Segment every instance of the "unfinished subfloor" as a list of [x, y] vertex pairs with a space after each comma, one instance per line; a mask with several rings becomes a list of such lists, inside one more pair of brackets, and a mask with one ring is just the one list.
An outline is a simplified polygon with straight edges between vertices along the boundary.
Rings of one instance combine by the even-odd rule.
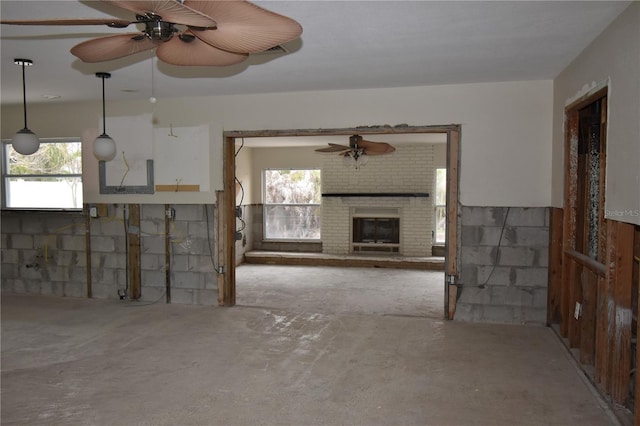
[[[365, 270], [313, 268], [275, 270], [251, 264], [251, 269], [238, 268], [238, 302], [244, 305], [231, 308], [173, 305], [2, 294], [2, 424], [199, 425], [604, 425], [617, 424], [604, 403], [589, 386], [554, 333], [546, 327], [473, 324], [445, 321], [418, 303], [412, 308], [393, 289], [409, 287], [417, 271]], [[377, 289], [374, 296], [367, 294], [370, 283], [386, 281], [392, 292]], [[326, 289], [308, 289], [307, 282], [326, 283]], [[419, 272], [428, 286], [430, 271]], [[299, 290], [288, 280], [298, 276]], [[413, 299], [424, 300], [418, 292]]]

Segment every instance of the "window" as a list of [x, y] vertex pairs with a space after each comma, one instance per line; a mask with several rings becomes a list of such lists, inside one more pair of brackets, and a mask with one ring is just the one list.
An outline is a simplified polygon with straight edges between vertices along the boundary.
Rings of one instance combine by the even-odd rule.
[[446, 182], [447, 172], [446, 168], [437, 168], [436, 170], [435, 201], [435, 223], [434, 236], [436, 244], [445, 244], [446, 226]]
[[3, 141], [2, 172], [3, 207], [19, 209], [82, 209], [82, 156], [80, 139], [41, 139], [40, 147], [36, 153], [25, 156], [16, 152], [9, 141]]
[[264, 170], [264, 239], [271, 239], [315, 240], [320, 239], [321, 233], [321, 188], [320, 169], [306, 170], [283, 169], [278, 170]]

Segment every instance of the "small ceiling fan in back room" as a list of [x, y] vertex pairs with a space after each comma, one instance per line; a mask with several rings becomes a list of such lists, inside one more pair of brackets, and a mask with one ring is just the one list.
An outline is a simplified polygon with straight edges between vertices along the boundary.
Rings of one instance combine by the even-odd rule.
[[367, 163], [368, 156], [389, 154], [395, 151], [395, 147], [386, 142], [376, 142], [365, 140], [359, 135], [353, 135], [349, 137], [349, 146], [331, 143], [330, 142], [328, 147], [316, 149], [315, 152], [326, 153], [337, 153], [344, 157], [345, 162], [354, 165], [356, 169]]
[[75, 26], [86, 25], [104, 25], [114, 28], [125, 28], [132, 24], [140, 24], [145, 27], [142, 31], [99, 37], [79, 43], [70, 52], [84, 62], [92, 63], [113, 60], [156, 48], [157, 59], [169, 64], [183, 66], [227, 66], [242, 62], [252, 53], [262, 52], [299, 37], [303, 31], [301, 25], [293, 19], [270, 11], [245, 0], [100, 0], [124, 9], [135, 14], [135, 20], [109, 19], [81, 19], [1, 20], [1, 24], [22, 25]]

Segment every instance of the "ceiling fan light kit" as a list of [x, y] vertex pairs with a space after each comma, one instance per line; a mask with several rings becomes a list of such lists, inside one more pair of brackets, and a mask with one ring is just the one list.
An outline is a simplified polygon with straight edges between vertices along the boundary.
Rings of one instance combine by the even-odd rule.
[[23, 97], [24, 128], [18, 131], [15, 135], [12, 141], [12, 145], [15, 151], [23, 155], [30, 155], [36, 152], [39, 148], [39, 140], [35, 133], [30, 130], [27, 125], [26, 91], [25, 74], [25, 68], [34, 64], [30, 59], [21, 59], [14, 59], [14, 63], [22, 67]]
[[96, 77], [101, 78], [102, 82], [102, 101], [103, 123], [103, 133], [94, 140], [93, 147], [94, 156], [99, 160], [104, 161], [110, 161], [115, 157], [116, 151], [116, 145], [114, 141], [106, 132], [106, 119], [105, 96], [105, 87], [104, 80], [111, 77], [111, 73], [101, 72], [96, 73]]
[[144, 24], [144, 31], [99, 37], [82, 42], [71, 49], [71, 53], [84, 62], [90, 63], [108, 61], [154, 49], [157, 57], [168, 64], [183, 66], [227, 66], [237, 64], [247, 59], [249, 54], [263, 52], [299, 37], [303, 31], [301, 25], [293, 19], [270, 11], [245, 0], [213, 1], [209, 0], [103, 0], [102, 1], [134, 13], [136, 19], [131, 21], [111, 19], [61, 19], [0, 21], [4, 24], [23, 25], [104, 25], [114, 28], [124, 28], [132, 24]]
[[395, 147], [385, 142], [376, 142], [364, 140], [360, 135], [353, 135], [349, 137], [349, 146], [331, 143], [325, 148], [316, 149], [315, 152], [328, 153], [337, 153], [343, 157], [343, 160], [346, 165], [353, 166], [357, 169], [368, 162], [368, 157], [372, 155], [378, 155], [389, 154], [395, 151]]

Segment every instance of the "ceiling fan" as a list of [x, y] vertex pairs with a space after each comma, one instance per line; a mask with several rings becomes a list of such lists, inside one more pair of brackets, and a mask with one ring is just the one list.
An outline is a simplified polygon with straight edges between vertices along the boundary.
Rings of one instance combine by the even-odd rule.
[[100, 0], [135, 13], [135, 20], [109, 19], [57, 19], [35, 20], [1, 20], [1, 24], [24, 25], [58, 25], [62, 26], [85, 25], [106, 25], [113, 28], [125, 28], [132, 24], [143, 24], [145, 30], [95, 38], [79, 43], [70, 52], [84, 62], [92, 63], [113, 60], [155, 48], [158, 59], [169, 64], [184, 66], [229, 66], [245, 61], [250, 53], [262, 52], [299, 37], [303, 31], [301, 25], [293, 19], [270, 11], [245, 0]]
[[315, 152], [328, 153], [336, 152], [345, 157], [344, 159], [354, 163], [357, 169], [359, 164], [363, 164], [363, 160], [367, 156], [388, 154], [395, 151], [395, 147], [386, 142], [376, 142], [365, 140], [359, 135], [353, 135], [349, 137], [349, 146], [331, 143], [330, 142], [328, 147], [316, 149]]

